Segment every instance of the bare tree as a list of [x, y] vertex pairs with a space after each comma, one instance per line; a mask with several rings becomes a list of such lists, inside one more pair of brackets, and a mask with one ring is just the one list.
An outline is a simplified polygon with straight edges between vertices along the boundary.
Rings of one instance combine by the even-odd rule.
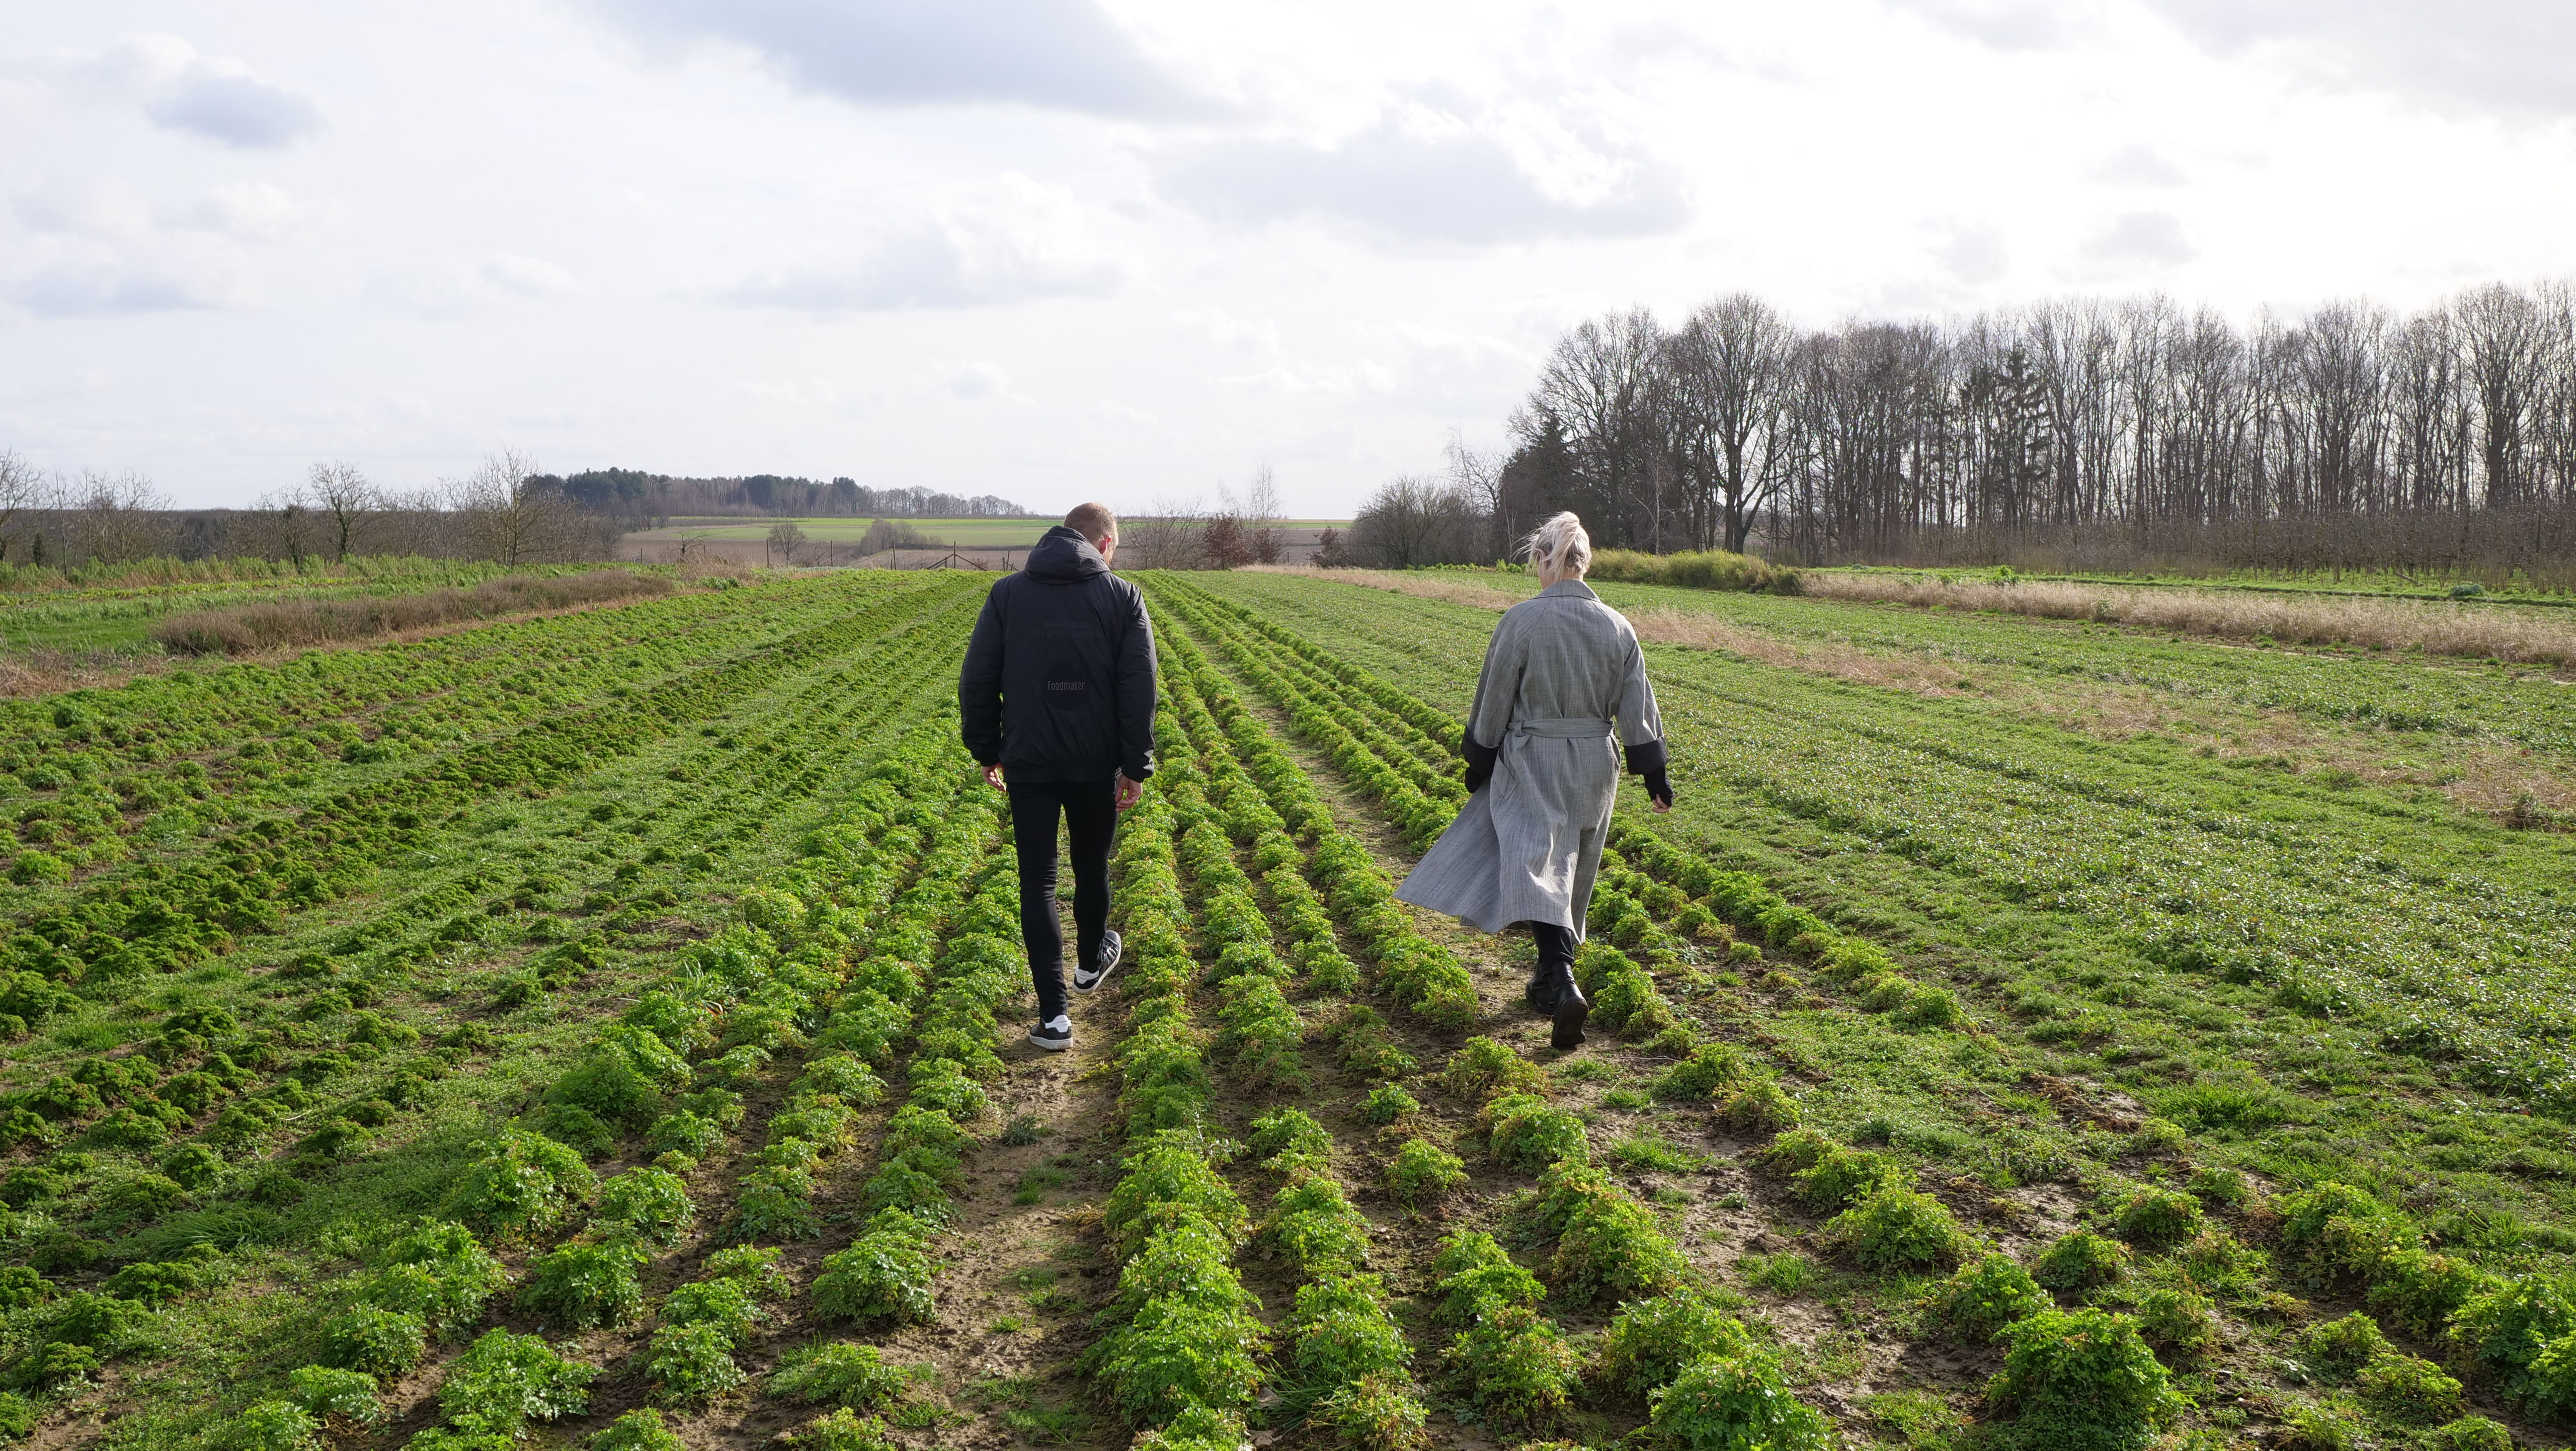
[[504, 450], [462, 479], [448, 481], [444, 488], [446, 508], [461, 532], [469, 555], [510, 566], [596, 557], [604, 551], [601, 533], [559, 489], [540, 475], [533, 460], [512, 450]]
[[115, 475], [86, 471], [72, 492], [71, 525], [75, 553], [89, 560], [108, 564], [129, 563], [168, 552], [170, 541], [169, 521], [164, 517], [170, 502], [145, 477], [131, 472]]
[[783, 521], [771, 527], [766, 537], [766, 546], [769, 558], [782, 560], [791, 567], [796, 564], [799, 551], [807, 545], [809, 536], [793, 521]]
[[1452, 430], [1444, 449], [1448, 487], [1472, 513], [1486, 522], [1485, 541], [1477, 546], [1480, 557], [1489, 543], [1497, 560], [1509, 554], [1519, 531], [1524, 533], [1530, 522], [1517, 519], [1504, 480], [1504, 458], [1496, 452], [1469, 447], [1459, 430]]
[[254, 551], [265, 557], [285, 560], [300, 573], [307, 557], [321, 547], [327, 521], [317, 511], [305, 485], [291, 485], [261, 497], [249, 512], [253, 528], [247, 532]]
[[1436, 564], [1473, 562], [1479, 554], [1483, 521], [1469, 498], [1440, 480], [1418, 475], [1403, 475], [1381, 486], [1362, 506], [1355, 519], [1346, 546], [1355, 563], [1391, 568], [1409, 568]]
[[1693, 497], [1713, 506], [1693, 531], [1695, 540], [1741, 553], [1760, 513], [1779, 483], [1781, 460], [1778, 447], [1787, 428], [1789, 363], [1797, 336], [1762, 300], [1739, 292], [1697, 309], [1673, 337], [1670, 352], [1680, 449], [1690, 476], [1699, 484]]
[[1192, 569], [1204, 567], [1205, 532], [1210, 513], [1198, 498], [1178, 499], [1158, 495], [1146, 512], [1121, 518], [1117, 527], [1120, 563], [1134, 569]]
[[1251, 563], [1278, 564], [1282, 553], [1278, 526], [1284, 509], [1273, 471], [1266, 461], [1257, 466], [1240, 499], [1229, 501], [1241, 524], [1244, 546]]
[[[37, 469], [12, 451], [0, 451], [0, 564], [35, 561], [43, 518], [60, 507], [60, 482], [55, 477]], [[26, 548], [21, 552], [17, 542], [24, 537]]]
[[305, 495], [325, 524], [329, 551], [334, 563], [344, 562], [351, 553], [362, 528], [386, 506], [382, 494], [355, 465], [343, 461], [315, 462], [308, 473]]

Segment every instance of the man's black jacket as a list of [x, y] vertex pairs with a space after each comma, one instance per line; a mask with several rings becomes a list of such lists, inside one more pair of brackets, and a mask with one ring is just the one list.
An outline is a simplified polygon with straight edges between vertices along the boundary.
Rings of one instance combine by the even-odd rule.
[[963, 741], [979, 764], [1001, 764], [1009, 778], [1032, 781], [1104, 781], [1115, 771], [1140, 782], [1152, 774], [1156, 659], [1144, 602], [1136, 585], [1114, 576], [1096, 548], [1077, 531], [1061, 526], [1050, 529], [1030, 554], [1023, 569], [998, 581], [989, 593], [965, 656], [959, 692]]

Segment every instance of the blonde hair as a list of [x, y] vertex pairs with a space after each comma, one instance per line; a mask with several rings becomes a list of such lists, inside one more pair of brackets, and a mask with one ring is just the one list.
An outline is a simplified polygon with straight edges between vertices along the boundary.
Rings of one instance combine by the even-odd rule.
[[1580, 577], [1588, 569], [1592, 556], [1591, 541], [1578, 515], [1569, 511], [1558, 513], [1544, 521], [1523, 541], [1522, 555], [1533, 567], [1565, 577]]

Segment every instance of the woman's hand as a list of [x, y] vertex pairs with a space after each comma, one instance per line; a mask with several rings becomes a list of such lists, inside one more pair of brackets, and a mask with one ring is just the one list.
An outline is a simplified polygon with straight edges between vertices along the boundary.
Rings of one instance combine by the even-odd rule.
[[1673, 793], [1666, 770], [1659, 768], [1644, 774], [1643, 779], [1653, 810], [1659, 814], [1668, 813], [1673, 806]]

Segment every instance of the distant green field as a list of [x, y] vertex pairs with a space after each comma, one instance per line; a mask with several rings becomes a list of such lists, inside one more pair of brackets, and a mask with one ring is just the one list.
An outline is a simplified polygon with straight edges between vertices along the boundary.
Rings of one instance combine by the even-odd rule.
[[[793, 523], [812, 541], [828, 543], [858, 543], [874, 519], [835, 516], [791, 519], [761, 518], [676, 519], [663, 528], [628, 535], [630, 542], [675, 542], [686, 539], [759, 543], [779, 523]], [[913, 519], [888, 521], [907, 525], [936, 543], [966, 546], [1022, 546], [1030, 544], [1058, 521], [1052, 516], [1028, 518]], [[1293, 529], [1311, 529], [1348, 524], [1344, 520], [1286, 520], [1280, 526]]]

